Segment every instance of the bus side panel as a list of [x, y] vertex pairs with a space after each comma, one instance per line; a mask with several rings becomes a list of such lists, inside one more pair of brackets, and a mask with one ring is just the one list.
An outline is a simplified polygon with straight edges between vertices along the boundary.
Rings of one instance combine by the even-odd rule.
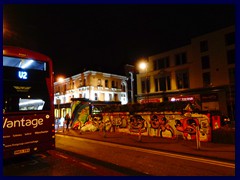
[[49, 149], [55, 149], [55, 139], [54, 122], [54, 118], [52, 114], [46, 113], [41, 113], [37, 112], [36, 114], [30, 114], [32, 115], [27, 114], [19, 115], [14, 116], [13, 114], [10, 115], [4, 114], [3, 121], [3, 150], [4, 158], [12, 157], [24, 154], [30, 154], [35, 153], [41, 151], [45, 151]]

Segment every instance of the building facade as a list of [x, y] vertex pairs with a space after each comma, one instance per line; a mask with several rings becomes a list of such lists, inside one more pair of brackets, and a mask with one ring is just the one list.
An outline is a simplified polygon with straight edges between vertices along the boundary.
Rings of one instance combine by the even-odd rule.
[[117, 102], [121, 102], [121, 104], [128, 104], [128, 98], [127, 77], [118, 75], [94, 71], [86, 71], [84, 72], [65, 79], [61, 82], [54, 82], [54, 95], [55, 115], [57, 117], [63, 117], [70, 110], [71, 98], [84, 98], [93, 101], [104, 101]]
[[183, 100], [193, 101], [201, 110], [208, 111], [220, 111], [234, 118], [235, 98], [235, 26], [231, 26], [226, 28], [196, 37], [192, 38], [189, 44], [184, 46], [151, 56], [146, 60], [147, 66], [145, 69], [139, 70], [139, 74], [137, 74], [137, 101], [140, 103], [170, 101], [185, 101]]

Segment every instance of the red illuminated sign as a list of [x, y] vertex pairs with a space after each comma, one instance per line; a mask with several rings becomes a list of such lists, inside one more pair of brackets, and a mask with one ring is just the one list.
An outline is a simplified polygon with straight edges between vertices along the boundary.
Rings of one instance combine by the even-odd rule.
[[160, 98], [152, 98], [150, 99], [145, 99], [139, 100], [140, 105], [141, 104], [148, 103], [157, 103], [161, 102]]
[[194, 97], [190, 96], [185, 96], [183, 97], [173, 97], [172, 96], [171, 101], [194, 101]]

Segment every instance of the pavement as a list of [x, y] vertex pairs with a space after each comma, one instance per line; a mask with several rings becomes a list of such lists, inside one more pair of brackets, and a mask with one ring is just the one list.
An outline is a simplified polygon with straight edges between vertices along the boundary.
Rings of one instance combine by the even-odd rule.
[[207, 158], [229, 162], [235, 162], [235, 144], [224, 144], [208, 142], [200, 142], [200, 146], [197, 146], [196, 140], [184, 140], [181, 138], [172, 139], [166, 138], [147, 136], [141, 136], [141, 139], [138, 134], [132, 133], [132, 134], [120, 132], [107, 132], [105, 133], [100, 131], [94, 132], [81, 132], [81, 134], [79, 130], [74, 130], [70, 129], [69, 131], [64, 131], [64, 133], [61, 129], [55, 133], [59, 134], [84, 138], [89, 139], [113, 143], [142, 148], [162, 151], [171, 153], [175, 153], [185, 155], [191, 155], [193, 156]]

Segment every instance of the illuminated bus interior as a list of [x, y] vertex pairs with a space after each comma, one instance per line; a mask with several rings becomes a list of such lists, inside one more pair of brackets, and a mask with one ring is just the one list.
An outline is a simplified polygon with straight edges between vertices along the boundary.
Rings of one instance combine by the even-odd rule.
[[42, 110], [45, 102], [41, 99], [21, 99], [20, 97], [19, 104], [19, 110], [21, 111], [36, 110]]

